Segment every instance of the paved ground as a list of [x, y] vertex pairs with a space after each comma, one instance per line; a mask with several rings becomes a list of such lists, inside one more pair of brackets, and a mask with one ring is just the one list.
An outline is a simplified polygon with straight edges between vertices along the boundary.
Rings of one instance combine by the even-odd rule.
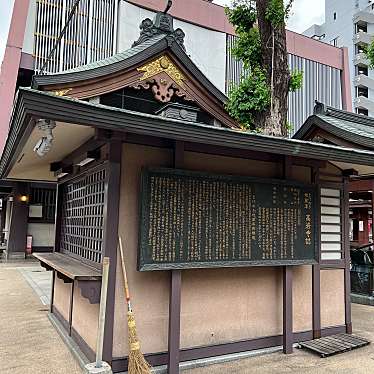
[[[49, 274], [45, 272], [35, 263], [27, 264], [18, 263], [14, 264], [4, 264], [0, 265], [0, 319], [1, 323], [0, 342], [0, 374], [82, 374], [81, 369], [47, 318], [48, 307], [41, 302], [48, 302], [42, 290], [48, 291], [46, 284]], [[39, 295], [35, 293], [23, 276], [23, 273], [27, 276], [33, 275], [34, 279], [40, 279]]]
[[[72, 356], [47, 318], [47, 306], [49, 302], [50, 288], [50, 273], [45, 271], [36, 262], [5, 264], [0, 262], [0, 319], [1, 323], [0, 356], [0, 374], [61, 374], [81, 374], [82, 372]], [[352, 310], [355, 333], [371, 340], [373, 344], [355, 351], [323, 359], [301, 350], [296, 349], [293, 355], [286, 356], [279, 352], [272, 353], [200, 368], [184, 370], [183, 374], [272, 374], [276, 373], [315, 374], [370, 374], [374, 372], [374, 307], [353, 304]]]
[[303, 350], [295, 349], [295, 353], [287, 356], [279, 352], [250, 358], [224, 364], [214, 365], [207, 367], [183, 371], [184, 374], [265, 374], [297, 373], [298, 374], [330, 374], [334, 373], [341, 374], [370, 374], [374, 373], [374, 307], [353, 304], [352, 309], [352, 314], [355, 333], [372, 341], [371, 345], [354, 351], [322, 359]]

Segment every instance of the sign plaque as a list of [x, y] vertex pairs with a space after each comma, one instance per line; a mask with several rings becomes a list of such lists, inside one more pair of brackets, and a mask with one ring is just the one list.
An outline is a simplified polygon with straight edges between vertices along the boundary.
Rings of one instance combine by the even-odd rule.
[[174, 169], [145, 169], [142, 173], [141, 204], [141, 216], [138, 266], [140, 271], [197, 268], [255, 266], [267, 266], [313, 264], [317, 262], [316, 239], [316, 186], [280, 180], [254, 178], [238, 176], [218, 175]]

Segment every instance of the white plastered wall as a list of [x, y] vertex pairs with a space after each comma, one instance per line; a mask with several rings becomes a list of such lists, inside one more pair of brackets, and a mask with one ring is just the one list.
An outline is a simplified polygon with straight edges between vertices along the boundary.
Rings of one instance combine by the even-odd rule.
[[[203, 73], [223, 92], [225, 91], [226, 53], [226, 34], [201, 27], [175, 19], [174, 22], [174, 28], [180, 28], [186, 33], [185, 42], [186, 52]], [[119, 9], [118, 42], [118, 53], [129, 49], [134, 41], [138, 40], [140, 33], [139, 24], [146, 18], [154, 19], [155, 13], [128, 3], [122, 0]]]

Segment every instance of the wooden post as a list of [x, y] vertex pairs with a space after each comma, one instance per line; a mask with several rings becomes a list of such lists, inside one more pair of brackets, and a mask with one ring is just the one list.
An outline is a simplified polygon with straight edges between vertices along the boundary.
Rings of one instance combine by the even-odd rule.
[[[371, 197], [372, 207], [371, 222], [372, 238], [371, 242], [374, 243], [374, 187], [372, 187], [372, 194], [371, 192], [372, 199]], [[374, 267], [372, 267], [370, 271], [371, 277], [371, 282], [370, 284], [371, 292], [370, 296], [374, 296]], [[374, 251], [374, 245], [370, 248]]]
[[[318, 260], [318, 264], [312, 266], [312, 319], [313, 335], [313, 339], [317, 339], [321, 337], [321, 317], [320, 294], [320, 283], [321, 271], [320, 267], [321, 247], [321, 241], [320, 228], [321, 224], [320, 209], [320, 194], [318, 191], [317, 196], [318, 201], [316, 205], [318, 210], [317, 217], [317, 225], [316, 230], [318, 237], [317, 242]], [[319, 167], [312, 167], [312, 184], [317, 186], [319, 191]]]
[[[171, 270], [171, 276], [169, 308], [169, 320], [168, 343], [168, 374], [179, 374], [180, 350], [180, 323], [181, 301], [181, 294], [182, 274], [181, 270]], [[184, 143], [176, 140], [174, 148], [174, 168], [183, 168], [184, 160]]]
[[344, 274], [345, 282], [345, 312], [346, 332], [350, 334], [352, 333], [351, 307], [351, 302], [350, 265], [350, 252], [349, 229], [349, 182], [347, 177], [344, 178], [343, 201], [343, 218], [342, 222], [343, 226], [342, 230], [343, 232], [344, 258], [345, 256], [345, 276]]
[[54, 269], [52, 271], [52, 283], [50, 299], [50, 313], [53, 313], [54, 295], [55, 283], [56, 276], [56, 273]]
[[111, 364], [113, 357], [113, 335], [114, 317], [115, 297], [116, 275], [117, 254], [119, 215], [120, 194], [121, 174], [122, 142], [120, 139], [111, 139], [109, 143], [108, 162], [106, 181], [106, 209], [105, 218], [104, 241], [104, 250], [103, 257], [109, 257], [111, 265], [109, 270], [107, 295], [106, 316], [104, 332], [103, 353], [103, 360]]
[[73, 335], [72, 334], [73, 313], [74, 297], [75, 282], [73, 279], [71, 285], [71, 289], [70, 299], [69, 312], [69, 336]]
[[293, 283], [293, 274], [291, 266], [284, 266], [283, 269], [283, 353], [287, 354], [291, 354], [293, 351], [293, 310], [292, 312], [293, 305], [293, 301], [292, 299], [293, 295], [292, 291]]
[[371, 196], [372, 196], [371, 200], [372, 212], [371, 218], [372, 220], [372, 224], [371, 228], [372, 234], [372, 238], [371, 242], [373, 242], [374, 244], [374, 190], [372, 190]]
[[[292, 266], [284, 266], [283, 269], [283, 353], [287, 354], [291, 354], [293, 351], [293, 285], [293, 271]], [[292, 179], [292, 160], [290, 156], [285, 156], [283, 164], [283, 179]]]
[[28, 222], [28, 213], [29, 209], [27, 201], [21, 201], [21, 196], [24, 195], [29, 196], [29, 183], [16, 182], [13, 189], [13, 199], [12, 210], [9, 228], [7, 248], [7, 257], [18, 256], [25, 256], [26, 245], [26, 241]]

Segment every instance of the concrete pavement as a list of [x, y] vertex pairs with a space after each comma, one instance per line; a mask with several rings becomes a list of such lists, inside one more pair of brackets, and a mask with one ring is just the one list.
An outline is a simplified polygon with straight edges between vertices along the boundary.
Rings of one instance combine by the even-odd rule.
[[[40, 297], [46, 295], [36, 294], [23, 277], [22, 270], [27, 275], [35, 271], [34, 275], [38, 277], [49, 276], [36, 264], [26, 263], [10, 264], [0, 264], [0, 319], [1, 323], [0, 338], [0, 374], [81, 374], [82, 370], [47, 318], [48, 306], [43, 304]], [[44, 297], [44, 302], [48, 301]]]
[[[71, 374], [82, 373], [80, 367], [47, 318], [49, 299], [51, 286], [50, 273], [45, 271], [37, 263], [27, 262], [25, 263], [0, 264], [0, 295], [1, 299], [0, 314], [1, 327], [0, 342], [0, 373], [5, 374], [62, 373]], [[367, 347], [339, 355], [323, 359], [306, 351], [295, 349], [295, 354], [286, 356], [279, 351], [208, 366], [183, 370], [184, 374], [271, 374], [275, 373], [320, 374], [370, 374], [374, 372], [374, 343]], [[354, 333], [367, 338], [374, 342], [374, 307], [352, 304], [352, 312]]]

